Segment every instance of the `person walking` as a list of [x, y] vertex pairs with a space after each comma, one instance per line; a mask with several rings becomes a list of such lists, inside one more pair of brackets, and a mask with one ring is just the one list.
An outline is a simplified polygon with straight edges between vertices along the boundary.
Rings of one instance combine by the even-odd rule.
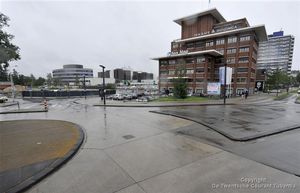
[[245, 99], [247, 99], [249, 92], [248, 94], [248, 90], [246, 90], [245, 93]]

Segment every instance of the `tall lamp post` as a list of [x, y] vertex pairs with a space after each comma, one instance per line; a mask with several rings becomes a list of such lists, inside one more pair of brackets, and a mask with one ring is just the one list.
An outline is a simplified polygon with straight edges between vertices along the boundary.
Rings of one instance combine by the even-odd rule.
[[105, 92], [105, 83], [104, 72], [105, 66], [101, 65], [99, 65], [102, 69], [103, 75], [102, 73], [103, 79], [103, 93], [104, 105], [106, 105]]
[[84, 79], [83, 82], [84, 90], [85, 100], [86, 98], [86, 87], [85, 74], [83, 78]]
[[[11, 84], [11, 88], [13, 101], [14, 103], [15, 95], [15, 90], [16, 90], [13, 79], [13, 73], [15, 69], [13, 68], [12, 72], [9, 73], [10, 80]], [[17, 67], [17, 65], [12, 66], [15, 67]]]
[[226, 84], [227, 76], [227, 62], [225, 58], [224, 63], [225, 68], [224, 71], [224, 99], [223, 103], [225, 106], [226, 102], [226, 86], [227, 82]]

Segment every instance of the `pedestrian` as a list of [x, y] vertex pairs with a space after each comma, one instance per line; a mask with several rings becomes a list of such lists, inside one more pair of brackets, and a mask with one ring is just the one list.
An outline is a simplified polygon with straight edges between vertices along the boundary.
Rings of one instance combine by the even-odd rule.
[[242, 99], [244, 99], [245, 93], [246, 92], [242, 91]]
[[245, 99], [247, 99], [249, 92], [248, 94], [248, 90], [246, 90], [245, 93]]

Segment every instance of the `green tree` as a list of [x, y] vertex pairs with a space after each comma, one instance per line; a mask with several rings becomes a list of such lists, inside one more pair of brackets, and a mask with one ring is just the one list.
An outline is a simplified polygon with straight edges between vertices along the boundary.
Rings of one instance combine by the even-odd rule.
[[114, 84], [108, 83], [105, 85], [106, 89], [116, 89], [116, 85]]
[[19, 49], [20, 48], [10, 42], [13, 40], [14, 36], [4, 31], [3, 30], [4, 27], [8, 27], [9, 25], [8, 23], [9, 19], [7, 16], [1, 13], [0, 14], [0, 81], [7, 81], [8, 79], [7, 69], [9, 66], [9, 62], [19, 60], [20, 58]]
[[56, 78], [53, 78], [53, 85], [56, 86], [60, 86], [61, 84], [61, 83], [60, 79]]
[[296, 80], [299, 85], [300, 83], [300, 72], [299, 72], [296, 77]]
[[45, 80], [47, 79], [40, 77], [39, 78], [35, 80], [34, 85], [35, 86], [40, 86], [45, 85], [43, 84], [47, 81]]
[[279, 89], [283, 88], [286, 88], [288, 93], [289, 90], [290, 89], [288, 89], [291, 83], [291, 79], [287, 74], [287, 73], [280, 71], [282, 70], [276, 69], [276, 70], [267, 74], [267, 80], [266, 82], [268, 90], [271, 90], [276, 89], [277, 91], [277, 95], [278, 97]]
[[30, 76], [20, 75], [20, 79], [23, 79], [23, 85], [26, 86], [31, 86], [32, 87], [33, 86], [33, 82], [31, 77]]
[[173, 88], [174, 95], [176, 98], [180, 98], [183, 99], [187, 97], [187, 83], [186, 79], [182, 78], [185, 76], [186, 72], [185, 68], [182, 66], [181, 66], [176, 69], [175, 73], [177, 77], [173, 79], [174, 89]]
[[52, 75], [53, 74], [49, 73], [48, 72], [46, 81], [49, 88], [53, 83], [53, 80]]

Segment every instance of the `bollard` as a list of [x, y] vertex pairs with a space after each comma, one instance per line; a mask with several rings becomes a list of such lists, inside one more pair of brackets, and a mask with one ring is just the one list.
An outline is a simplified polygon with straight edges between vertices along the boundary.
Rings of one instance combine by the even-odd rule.
[[47, 112], [48, 110], [48, 106], [46, 98], [44, 101], [44, 108]]

